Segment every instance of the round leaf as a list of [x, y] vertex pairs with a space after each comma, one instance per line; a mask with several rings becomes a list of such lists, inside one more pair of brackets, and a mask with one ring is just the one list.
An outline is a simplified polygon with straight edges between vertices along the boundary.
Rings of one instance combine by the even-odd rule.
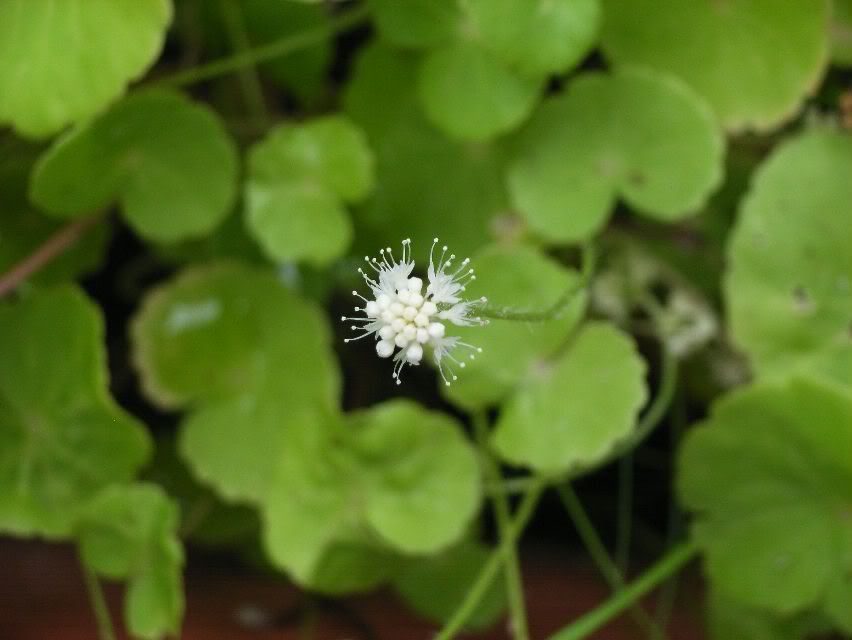
[[395, 548], [408, 553], [430, 553], [445, 547], [459, 539], [478, 509], [480, 501], [479, 466], [476, 455], [456, 422], [444, 414], [426, 411], [414, 403], [397, 401], [384, 404], [357, 418], [364, 424], [355, 443], [357, 457], [363, 460], [365, 479], [365, 516], [368, 523]]
[[427, 48], [436, 46], [454, 39], [463, 26], [463, 17], [457, 0], [407, 0], [403, 2], [396, 0], [368, 0], [379, 31], [384, 38], [396, 45], [415, 48]]
[[38, 206], [58, 217], [73, 218], [104, 208], [118, 200], [130, 225], [145, 238], [166, 242], [205, 234], [218, 225], [227, 214], [234, 200], [237, 175], [237, 159], [234, 144], [213, 112], [176, 94], [159, 90], [151, 90], [128, 97], [103, 115], [60, 139], [40, 159], [32, 176], [31, 197]]
[[24, 135], [41, 137], [54, 133], [68, 124], [84, 119], [100, 110], [123, 93], [128, 82], [141, 76], [159, 55], [172, 12], [169, 0], [6, 0], [0, 4], [0, 124], [10, 123]]
[[852, 457], [852, 399], [849, 395], [800, 379], [781, 386], [755, 386], [731, 394], [717, 403], [707, 423], [688, 434], [679, 456], [678, 489], [685, 506], [696, 512], [695, 537], [706, 553], [706, 568], [712, 583], [744, 603], [788, 615], [812, 607], [822, 608], [840, 596], [847, 605], [852, 567]]
[[733, 339], [750, 355], [753, 367], [759, 376], [778, 377], [805, 369], [852, 386], [852, 220], [847, 211], [852, 198], [852, 138], [841, 133], [816, 128], [780, 146], [760, 168], [744, 201], [728, 249], [729, 268], [724, 286]]
[[313, 424], [323, 412], [336, 406], [339, 384], [337, 369], [329, 347], [330, 338], [326, 322], [317, 309], [285, 288], [272, 273], [233, 265], [217, 265], [185, 271], [180, 277], [149, 294], [132, 326], [135, 360], [146, 394], [163, 407], [193, 407], [181, 429], [180, 450], [195, 473], [229, 499], [261, 501], [279, 460], [282, 435], [293, 421]]
[[373, 158], [362, 132], [344, 117], [327, 117], [299, 126], [282, 126], [275, 129], [251, 150], [249, 164], [249, 178], [246, 189], [248, 223], [250, 228], [269, 256], [277, 260], [292, 260], [305, 259], [324, 265], [343, 253], [351, 240], [353, 229], [342, 202], [358, 201], [367, 195], [373, 183]]
[[563, 72], [575, 65], [586, 55], [595, 43], [601, 19], [601, 9], [599, 0], [466, 0], [465, 7], [483, 43], [508, 64], [533, 77]]
[[823, 73], [827, 58], [827, 39], [828, 1], [824, 0], [810, 2], [766, 3], [749, 0], [700, 0], [689, 2], [678, 0], [640, 0], [634, 1], [604, 0], [603, 49], [615, 64], [643, 65], [671, 73], [681, 78], [709, 101], [724, 126], [731, 130], [771, 128], [793, 115], [806, 95], [814, 90]]
[[[493, 320], [485, 327], [453, 327], [453, 332], [469, 343], [482, 348], [474, 360], [467, 361], [463, 371], [457, 371], [458, 379], [443, 391], [453, 402], [466, 409], [481, 408], [497, 403], [535, 371], [540, 360], [553, 352], [577, 322], [584, 306], [584, 294], [580, 293], [556, 318], [545, 322], [525, 323], [508, 320]], [[493, 246], [477, 254], [472, 261], [478, 279], [469, 284], [465, 293], [471, 300], [486, 295], [489, 306], [525, 311], [538, 311], [552, 307], [568, 288], [576, 287], [578, 274], [561, 266], [530, 247]]]
[[103, 486], [131, 479], [148, 456], [151, 445], [144, 427], [117, 406], [109, 395], [103, 323], [97, 308], [77, 289], [67, 286], [36, 292], [18, 302], [0, 304], [0, 486], [0, 530], [20, 535], [68, 536], [78, 507]]
[[[479, 470], [476, 455], [453, 420], [405, 401], [395, 401], [352, 415], [350, 427], [343, 431], [330, 419], [316, 426], [299, 423], [287, 430], [276, 477], [265, 502], [264, 543], [273, 561], [302, 583], [313, 586], [328, 568], [328, 556], [341, 542], [345, 546], [371, 539], [376, 553], [376, 536], [391, 548], [411, 553], [428, 553], [450, 545], [461, 536], [480, 505]], [[343, 589], [344, 582], [329, 583], [326, 576], [325, 588]]]
[[566, 353], [548, 365], [543, 365], [507, 403], [497, 423], [493, 440], [496, 449], [503, 458], [513, 464], [528, 466], [542, 472], [564, 472], [581, 465], [587, 466], [601, 459], [634, 428], [637, 415], [648, 397], [644, 379], [645, 365], [632, 340], [613, 326], [601, 323], [591, 323], [584, 327]]
[[609, 76], [596, 73], [581, 76], [570, 84], [565, 94], [546, 101], [520, 136], [518, 156], [509, 171], [509, 185], [512, 199], [533, 230], [551, 242], [571, 242], [591, 237], [604, 226], [619, 195], [632, 207], [647, 216], [669, 222], [696, 212], [721, 180], [724, 142], [711, 113], [702, 100], [676, 80], [645, 71], [632, 70]]
[[435, 50], [426, 56], [419, 71], [419, 96], [426, 115], [434, 125], [451, 136], [459, 139], [484, 140], [514, 129], [530, 114], [540, 96], [541, 82], [517, 74], [486, 50], [474, 43], [461, 41], [451, 46]]
[[178, 632], [184, 608], [181, 570], [184, 562], [183, 550], [177, 535], [179, 516], [177, 506], [160, 488], [153, 485], [139, 484], [127, 486], [113, 486], [102, 491], [87, 504], [82, 513], [76, 529], [81, 556], [87, 566], [109, 578], [129, 580], [125, 603], [125, 617], [128, 629], [136, 637], [153, 640]]

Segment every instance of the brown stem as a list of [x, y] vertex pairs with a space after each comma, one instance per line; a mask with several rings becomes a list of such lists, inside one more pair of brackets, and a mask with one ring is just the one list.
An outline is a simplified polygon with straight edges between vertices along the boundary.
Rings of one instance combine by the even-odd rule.
[[76, 220], [63, 227], [50, 237], [32, 253], [16, 264], [9, 270], [0, 276], [0, 299], [15, 288], [21, 283], [71, 246], [93, 226], [104, 218], [101, 213]]

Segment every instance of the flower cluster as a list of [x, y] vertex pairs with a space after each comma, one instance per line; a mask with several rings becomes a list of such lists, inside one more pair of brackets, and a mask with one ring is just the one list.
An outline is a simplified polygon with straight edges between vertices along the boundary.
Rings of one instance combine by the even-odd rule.
[[468, 257], [456, 265], [455, 254], [447, 255], [447, 247], [443, 245], [436, 259], [437, 237], [431, 246], [426, 289], [422, 278], [410, 276], [415, 266], [411, 254], [411, 239], [403, 240], [401, 260], [397, 261], [390, 247], [380, 250], [380, 259], [365, 257], [366, 263], [374, 273], [370, 274], [360, 267], [359, 271], [371, 290], [373, 299], [367, 299], [354, 290], [353, 294], [364, 300], [365, 306], [356, 306], [354, 311], [365, 313], [364, 317], [342, 317], [343, 321], [357, 322], [351, 329], [363, 331], [357, 337], [344, 340], [348, 342], [371, 336], [376, 337], [376, 353], [384, 359], [393, 356], [394, 366], [392, 377], [400, 384], [402, 370], [407, 365], [419, 365], [424, 356], [424, 348], [431, 349], [435, 363], [446, 386], [458, 378], [450, 362], [460, 368], [465, 368], [464, 357], [453, 355], [456, 349], [466, 349], [468, 358], [472, 360], [481, 349], [461, 341], [458, 337], [445, 335], [447, 322], [458, 326], [483, 325], [486, 321], [472, 314], [478, 306], [486, 302], [485, 296], [472, 302], [460, 299], [468, 283], [476, 278]]

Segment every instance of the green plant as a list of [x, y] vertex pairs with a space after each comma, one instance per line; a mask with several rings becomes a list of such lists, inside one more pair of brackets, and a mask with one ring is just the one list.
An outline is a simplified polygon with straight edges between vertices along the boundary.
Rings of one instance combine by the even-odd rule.
[[[710, 589], [709, 628], [718, 639], [803, 638], [816, 630], [852, 634], [852, 136], [838, 116], [838, 95], [848, 90], [852, 4], [848, 0], [759, 3], [742, 0], [369, 0], [358, 2], [256, 0], [0, 0], [0, 179], [0, 533], [76, 543], [103, 640], [115, 638], [99, 579], [126, 581], [125, 624], [135, 638], [178, 635], [184, 610], [184, 544], [261, 548], [267, 563], [305, 589], [338, 596], [390, 584], [419, 612], [440, 624], [439, 640], [493, 623], [507, 604], [513, 638], [530, 638], [517, 546], [545, 491], [555, 490], [613, 591], [611, 598], [551, 637], [556, 640], [582, 639], [628, 608], [647, 637], [665, 638], [665, 611], [651, 616], [638, 599], [700, 555]], [[624, 576], [632, 453], [659, 424], [684, 422], [672, 401], [687, 399], [705, 419], [676, 445], [678, 501], [694, 515], [691, 530], [634, 582]], [[617, 459], [622, 468], [619, 553], [610, 557], [570, 482]], [[476, 520], [488, 499], [500, 542], [490, 549], [482, 541]], [[341, 297], [361, 284], [360, 267], [371, 291], [340, 324]], [[372, 347], [342, 346], [353, 321]], [[378, 388], [392, 371], [404, 400]], [[110, 367], [139, 376], [111, 386]]]

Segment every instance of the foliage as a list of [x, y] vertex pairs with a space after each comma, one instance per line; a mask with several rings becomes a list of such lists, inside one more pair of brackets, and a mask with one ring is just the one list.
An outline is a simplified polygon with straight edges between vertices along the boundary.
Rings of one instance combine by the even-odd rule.
[[[75, 543], [87, 576], [126, 582], [124, 622], [130, 636], [154, 640], [179, 633], [184, 611], [184, 543], [246, 552], [305, 589], [337, 596], [389, 585], [417, 612], [442, 627], [438, 640], [493, 624], [508, 608], [516, 638], [529, 640], [516, 545], [542, 494], [629, 452], [661, 424], [705, 418], [676, 445], [678, 501], [693, 516], [688, 538], [629, 587], [598, 545], [590, 550], [617, 593], [555, 637], [584, 638], [700, 552], [708, 584], [709, 630], [715, 637], [793, 640], [814, 632], [852, 632], [852, 228], [852, 143], [848, 115], [852, 6], [849, 0], [765, 3], [742, 0], [362, 0], [345, 4], [275, 0], [4, 0], [0, 4], [0, 162], [0, 533]], [[336, 322], [363, 268], [369, 278], [398, 268], [388, 249], [411, 237], [418, 266], [433, 238], [436, 265], [446, 241], [465, 289], [452, 336], [478, 347], [452, 366], [459, 378], [446, 388], [424, 357], [397, 390], [370, 340], [342, 345], [349, 328]], [[494, 511], [498, 542], [489, 547], [480, 522], [486, 496]], [[505, 494], [516, 482], [523, 494], [515, 505]], [[380, 251], [383, 268], [362, 258]]]

